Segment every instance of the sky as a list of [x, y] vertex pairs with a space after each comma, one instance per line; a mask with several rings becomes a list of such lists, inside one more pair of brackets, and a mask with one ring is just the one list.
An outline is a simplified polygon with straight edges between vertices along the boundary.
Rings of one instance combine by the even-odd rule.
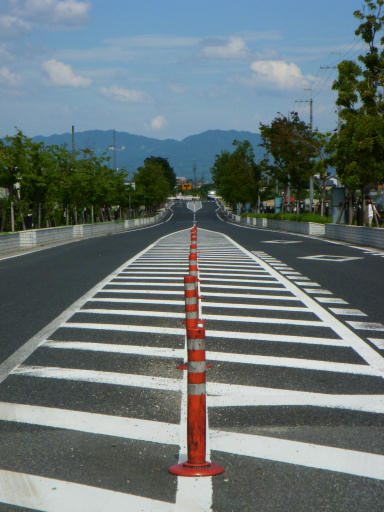
[[74, 124], [76, 131], [113, 129], [160, 139], [172, 138], [180, 140], [190, 135], [213, 129], [258, 131], [260, 122], [269, 124], [278, 113], [287, 114], [295, 109], [305, 122], [309, 122], [309, 99], [313, 98], [313, 127], [322, 131], [335, 130], [337, 123], [335, 93], [330, 88], [337, 75], [336, 64], [343, 59], [355, 59], [364, 50], [361, 41], [354, 34], [357, 24], [352, 11], [362, 8], [362, 0], [193, 0], [5, 0], [0, 0], [0, 137], [13, 133], [16, 126], [29, 136], [69, 132]]

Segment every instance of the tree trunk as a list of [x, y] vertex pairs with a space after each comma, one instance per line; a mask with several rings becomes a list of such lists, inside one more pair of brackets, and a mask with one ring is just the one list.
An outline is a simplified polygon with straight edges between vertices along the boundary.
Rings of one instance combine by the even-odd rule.
[[42, 228], [41, 227], [42, 210], [41, 209], [42, 206], [40, 202], [38, 204], [38, 229]]
[[348, 223], [350, 226], [353, 222], [353, 196], [352, 192], [349, 193], [348, 204]]
[[327, 179], [325, 176], [322, 181], [321, 200], [321, 213], [320, 211], [321, 216], [324, 216], [325, 214], [325, 209], [326, 191], [326, 183]]
[[11, 231], [14, 232], [15, 232], [15, 218], [14, 207], [14, 203], [12, 200], [10, 204], [11, 212]]

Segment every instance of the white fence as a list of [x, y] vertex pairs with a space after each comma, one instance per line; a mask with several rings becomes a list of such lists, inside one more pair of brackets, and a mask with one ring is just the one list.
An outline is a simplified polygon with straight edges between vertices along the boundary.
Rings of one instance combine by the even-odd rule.
[[326, 239], [343, 241], [354, 244], [376, 248], [384, 249], [384, 229], [380, 228], [331, 224], [324, 224], [309, 222], [299, 222], [250, 217], [243, 217], [234, 214], [224, 208], [228, 216], [236, 223], [243, 223], [259, 227], [279, 230], [288, 232], [312, 235], [326, 238]]
[[45, 245], [69, 241], [78, 239], [111, 234], [122, 232], [142, 226], [158, 223], [165, 214], [164, 210], [153, 217], [127, 220], [120, 222], [108, 222], [97, 224], [88, 224], [69, 226], [41, 229], [34, 229], [6, 234], [0, 234], [0, 255], [19, 252], [23, 250]]

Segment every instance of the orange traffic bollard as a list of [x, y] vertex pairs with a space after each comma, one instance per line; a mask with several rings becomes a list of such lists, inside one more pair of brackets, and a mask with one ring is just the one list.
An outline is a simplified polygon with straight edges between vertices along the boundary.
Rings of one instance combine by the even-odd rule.
[[183, 463], [174, 465], [168, 470], [173, 474], [181, 476], [211, 476], [223, 473], [225, 469], [220, 466], [206, 461], [206, 372], [205, 349], [205, 328], [192, 328], [187, 331], [188, 353], [188, 393], [187, 416], [187, 454], [188, 460]]

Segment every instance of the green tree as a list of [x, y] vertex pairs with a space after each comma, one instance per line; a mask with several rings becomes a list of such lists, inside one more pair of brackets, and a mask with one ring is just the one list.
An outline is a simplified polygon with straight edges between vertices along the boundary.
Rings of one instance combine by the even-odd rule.
[[164, 173], [162, 165], [152, 159], [147, 159], [142, 167], [139, 167], [134, 179], [136, 187], [135, 200], [140, 202], [140, 204], [145, 205], [146, 211], [152, 213], [156, 210], [157, 207], [165, 201], [171, 190], [169, 182], [164, 175]]
[[254, 151], [249, 141], [244, 141], [240, 142], [235, 140], [233, 143], [235, 150], [231, 153], [224, 151], [217, 155], [213, 166], [211, 170], [213, 180], [219, 194], [227, 201], [233, 204], [240, 203], [255, 203], [257, 199], [259, 191], [260, 170], [259, 166], [255, 163], [255, 158]]
[[148, 162], [153, 162], [159, 164], [162, 168], [164, 176], [167, 180], [169, 183], [171, 191], [175, 188], [176, 184], [176, 175], [173, 168], [170, 165], [168, 159], [161, 157], [156, 157], [152, 156], [145, 159], [144, 163]]
[[[3, 219], [5, 218], [4, 212], [8, 210], [10, 211], [8, 227], [14, 231], [17, 221], [17, 216], [20, 198], [18, 190], [23, 176], [28, 170], [30, 164], [29, 159], [29, 149], [31, 142], [19, 129], [15, 135], [5, 137], [5, 143], [1, 141], [0, 152], [0, 186], [7, 189], [8, 199], [3, 202]], [[3, 220], [4, 228], [5, 224]]]
[[355, 11], [354, 16], [361, 22], [354, 33], [361, 37], [367, 47], [366, 53], [357, 57], [360, 65], [355, 62], [346, 60], [341, 62], [338, 67], [338, 78], [334, 83], [332, 88], [338, 92], [338, 97], [336, 102], [340, 109], [339, 113], [341, 124], [339, 133], [335, 134], [332, 141], [334, 149], [333, 162], [340, 180], [349, 190], [350, 199], [355, 190], [359, 189], [363, 195], [363, 207], [365, 212], [365, 202], [364, 198], [370, 187], [384, 180], [384, 110], [383, 89], [384, 63], [383, 36], [378, 41], [378, 35], [382, 30], [384, 21], [383, 10], [384, 0], [364, 0], [364, 9]]
[[260, 123], [260, 131], [263, 142], [261, 146], [265, 148], [271, 159], [268, 170], [275, 182], [284, 186], [288, 200], [291, 193], [291, 187], [295, 189], [298, 201], [300, 201], [303, 189], [307, 187], [309, 178], [313, 173], [313, 159], [315, 155], [315, 150], [313, 144], [314, 134], [307, 125], [301, 120], [296, 112], [292, 112], [288, 117], [281, 115], [276, 116], [270, 125]]

